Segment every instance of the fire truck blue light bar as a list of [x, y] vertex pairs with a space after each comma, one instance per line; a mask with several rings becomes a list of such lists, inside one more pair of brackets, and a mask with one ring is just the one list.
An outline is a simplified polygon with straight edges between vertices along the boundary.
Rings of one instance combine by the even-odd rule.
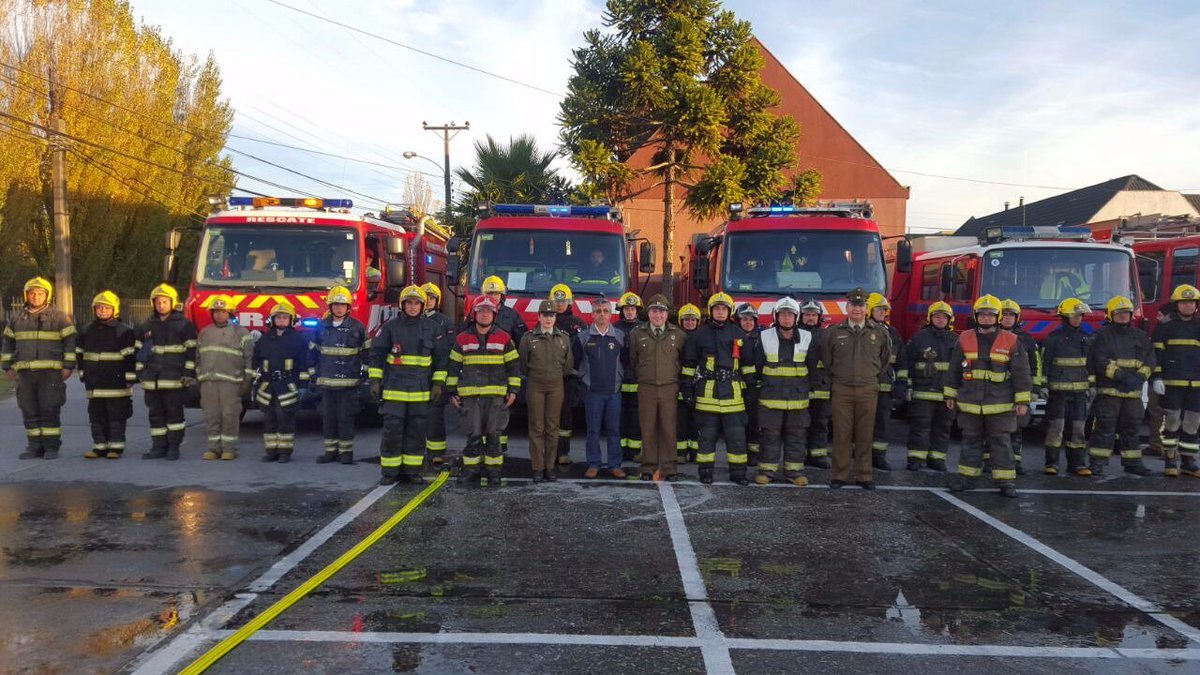
[[495, 214], [508, 215], [546, 215], [554, 217], [564, 217], [575, 216], [579, 217], [596, 216], [608, 216], [612, 209], [607, 206], [581, 206], [547, 205], [501, 204], [497, 204], [493, 207]]
[[353, 207], [353, 200], [345, 199], [299, 198], [254, 197], [229, 197], [228, 204], [232, 207], [268, 207], [272, 206], [340, 209], [348, 209]]

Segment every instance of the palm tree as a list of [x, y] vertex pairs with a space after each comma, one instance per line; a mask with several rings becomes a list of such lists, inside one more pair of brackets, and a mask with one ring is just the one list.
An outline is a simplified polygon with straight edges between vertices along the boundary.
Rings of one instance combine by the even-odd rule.
[[461, 203], [469, 210], [473, 210], [475, 204], [483, 202], [502, 203], [551, 203], [560, 199], [574, 189], [564, 190], [564, 179], [550, 166], [556, 155], [552, 150], [544, 152], [538, 149], [536, 141], [531, 135], [525, 134], [510, 139], [507, 145], [503, 145], [489, 134], [484, 140], [475, 142], [476, 159], [473, 167], [456, 169], [456, 175], [465, 184], [467, 191]]

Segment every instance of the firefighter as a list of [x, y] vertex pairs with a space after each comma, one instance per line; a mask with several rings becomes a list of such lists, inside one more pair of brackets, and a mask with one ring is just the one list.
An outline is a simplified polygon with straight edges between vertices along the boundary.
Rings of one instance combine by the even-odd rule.
[[953, 310], [949, 304], [938, 300], [929, 306], [925, 326], [917, 332], [905, 346], [903, 361], [907, 367], [909, 437], [907, 445], [907, 471], [919, 471], [923, 464], [936, 471], [945, 472], [953, 412], [944, 404], [946, 380], [950, 369], [950, 362], [958, 337], [953, 330]]
[[202, 456], [204, 460], [236, 460], [243, 399], [249, 395], [251, 379], [254, 375], [253, 364], [254, 342], [248, 330], [231, 321], [231, 315], [237, 308], [234, 299], [219, 295], [213, 297], [208, 307], [213, 323], [200, 331], [198, 338], [197, 378], [200, 383], [200, 399], [207, 432], [208, 449]]
[[474, 320], [470, 327], [457, 335], [450, 356], [446, 384], [451, 403], [464, 414], [468, 436], [467, 444], [463, 451], [463, 471], [459, 481], [473, 485], [480, 477], [480, 465], [483, 464], [488, 486], [500, 487], [504, 459], [499, 440], [509, 421], [509, 410], [515, 402], [521, 384], [518, 354], [509, 334], [495, 325], [499, 307], [487, 296], [477, 299], [473, 308]]
[[[576, 375], [572, 374], [564, 379], [564, 396], [560, 415], [557, 454], [557, 464], [562, 465], [571, 465], [570, 446], [573, 433], [575, 410], [581, 405], [579, 380]], [[567, 334], [570, 343], [574, 343], [575, 336], [587, 327], [583, 319], [573, 313], [573, 293], [569, 286], [560, 283], [551, 288], [550, 297], [556, 312], [555, 328]]]
[[[429, 424], [426, 441], [426, 449], [432, 465], [437, 466], [443, 464], [447, 445], [447, 434], [445, 416], [446, 398], [443, 394], [437, 401], [431, 401], [428, 418]], [[427, 299], [425, 316], [436, 323], [444, 337], [447, 353], [455, 335], [454, 322], [449, 316], [441, 311], [442, 290], [435, 284], [430, 282], [420, 286]]]
[[528, 413], [530, 454], [533, 482], [556, 481], [556, 460], [559, 425], [565, 382], [574, 372], [571, 340], [565, 332], [554, 327], [557, 313], [552, 302], [547, 300], [540, 302], [538, 325], [523, 336], [518, 348], [522, 372], [526, 380], [526, 398]]
[[816, 367], [810, 371], [810, 401], [809, 412], [810, 422], [807, 432], [807, 450], [806, 465], [815, 468], [830, 469], [829, 448], [831, 409], [830, 403], [831, 385], [829, 373], [824, 364], [822, 357], [821, 342], [823, 338], [824, 310], [820, 302], [812, 298], [801, 304], [801, 319], [800, 328], [811, 333], [813, 340], [809, 350], [817, 354]]
[[26, 281], [23, 291], [25, 304], [4, 330], [1, 360], [9, 379], [16, 381], [18, 405], [22, 413], [28, 448], [18, 456], [22, 459], [40, 458], [56, 459], [61, 447], [61, 409], [66, 401], [66, 383], [76, 366], [76, 329], [67, 315], [57, 308], [50, 305], [54, 289], [49, 281], [39, 276]]
[[748, 485], [746, 434], [747, 416], [742, 392], [748, 383], [753, 386], [755, 355], [744, 351], [740, 328], [729, 320], [735, 304], [728, 294], [721, 292], [713, 295], [708, 302], [709, 320], [698, 328], [686, 341], [682, 369], [683, 382], [681, 386], [686, 402], [695, 406], [699, 438], [697, 457], [701, 484], [713, 483], [717, 437], [724, 436], [731, 482]]
[[[1001, 303], [1002, 307], [1000, 327], [1013, 333], [1017, 336], [1029, 362], [1032, 386], [1036, 388], [1042, 387], [1042, 361], [1040, 349], [1036, 341], [1024, 328], [1020, 318], [1021, 306], [1012, 299], [1003, 299]], [[1022, 463], [1024, 432], [1033, 418], [1027, 407], [1026, 413], [1017, 417], [1017, 426], [1011, 437], [1011, 442], [1017, 475], [1025, 475], [1025, 470]], [[990, 456], [985, 450], [984, 458], [985, 466]]]
[[87, 391], [89, 419], [94, 447], [83, 456], [89, 459], [102, 458], [119, 459], [125, 448], [127, 420], [132, 416], [132, 387], [136, 379], [136, 337], [133, 330], [120, 320], [120, 300], [116, 294], [107, 290], [96, 295], [92, 302], [94, 320], [80, 333], [76, 349], [81, 380]]
[[1089, 388], [1093, 386], [1095, 379], [1089, 372], [1087, 360], [1090, 338], [1083, 328], [1083, 318], [1090, 310], [1087, 304], [1076, 298], [1067, 298], [1058, 305], [1056, 312], [1063, 324], [1044, 339], [1042, 360], [1047, 382], [1048, 393], [1045, 411], [1045, 460], [1043, 472], [1047, 475], [1057, 475], [1060, 451], [1066, 446], [1067, 472], [1079, 476], [1091, 476], [1086, 459], [1086, 426]]
[[151, 291], [152, 315], [141, 327], [135, 347], [138, 351], [137, 375], [143, 387], [148, 412], [152, 444], [151, 450], [142, 455], [142, 459], [158, 459], [177, 460], [186, 428], [184, 410], [188, 395], [187, 388], [197, 383], [195, 370], [197, 335], [194, 325], [186, 319], [180, 309], [178, 291], [168, 284], [160, 284]]
[[1016, 497], [1016, 472], [1011, 437], [1016, 429], [1016, 418], [1027, 413], [1031, 396], [1032, 380], [1030, 364], [1025, 350], [1016, 334], [998, 327], [999, 316], [1002, 310], [1001, 300], [991, 295], [982, 295], [973, 305], [975, 327], [963, 332], [955, 346], [945, 391], [945, 403], [949, 410], [958, 410], [958, 424], [963, 433], [958, 480], [951, 481], [950, 490], [958, 492], [973, 488], [975, 479], [983, 475], [984, 447], [990, 448], [991, 473], [1004, 497]]
[[1156, 353], [1155, 366], [1152, 385], [1164, 414], [1163, 431], [1163, 448], [1167, 477], [1175, 477], [1182, 473], [1200, 478], [1200, 468], [1197, 464], [1197, 454], [1200, 449], [1200, 439], [1197, 435], [1200, 424], [1200, 321], [1196, 317], [1197, 302], [1200, 294], [1196, 287], [1185, 284], [1174, 288], [1170, 297], [1173, 308], [1170, 321], [1157, 326], [1154, 332], [1153, 342]]
[[360, 387], [363, 382], [369, 358], [370, 340], [365, 325], [351, 315], [352, 296], [348, 288], [337, 285], [328, 292], [325, 299], [328, 310], [318, 325], [310, 343], [310, 360], [314, 365], [314, 379], [310, 382], [321, 394], [324, 451], [315, 461], [321, 464], [331, 463], [353, 464], [353, 447], [356, 430], [355, 419], [359, 411]]
[[384, 417], [384, 429], [381, 441], [381, 472], [380, 485], [423, 482], [422, 471], [425, 459], [428, 407], [443, 397], [447, 378], [448, 344], [444, 333], [437, 323], [424, 316], [426, 296], [418, 286], [411, 285], [404, 288], [400, 295], [401, 313], [386, 324], [372, 341], [370, 355], [371, 394], [382, 404], [380, 409]]
[[1095, 423], [1088, 445], [1091, 475], [1101, 476], [1115, 446], [1119, 451], [1125, 473], [1145, 476], [1152, 473], [1143, 463], [1140, 445], [1140, 426], [1145, 413], [1141, 398], [1144, 385], [1153, 372], [1154, 360], [1153, 344], [1145, 333], [1131, 324], [1134, 307], [1130, 299], [1116, 295], [1106, 305], [1107, 323], [1092, 337], [1088, 353], [1088, 370], [1095, 380], [1096, 394], [1090, 411]]
[[786, 480], [797, 486], [807, 486], [808, 480], [804, 475], [805, 445], [809, 421], [809, 375], [816, 365], [817, 353], [812, 350], [813, 334], [797, 327], [801, 307], [793, 298], [783, 297], [774, 304], [774, 324], [760, 333], [758, 345], [754, 352], [757, 379], [761, 384], [758, 400], [762, 450], [755, 482], [764, 485], [774, 480]]
[[296, 330], [297, 312], [289, 302], [279, 302], [270, 309], [267, 328], [254, 346], [252, 366], [257, 378], [254, 388], [255, 401], [264, 415], [263, 433], [265, 452], [262, 462], [289, 463], [294, 447], [296, 413], [302, 399], [302, 390], [310, 379], [310, 351], [307, 337]]
[[[677, 416], [676, 439], [677, 463], [682, 464], [695, 461], [699, 446], [698, 439], [697, 423], [694, 406], [685, 401], [681, 390], [677, 396]], [[702, 316], [700, 309], [695, 304], [689, 303], [682, 306], [678, 312], [679, 327], [683, 330], [686, 338], [690, 339], [701, 322]], [[680, 389], [684, 384], [680, 383]]]
[[889, 336], [891, 353], [884, 377], [880, 384], [878, 400], [875, 412], [874, 438], [872, 444], [872, 463], [875, 470], [890, 471], [891, 467], [886, 457], [888, 449], [887, 426], [893, 407], [893, 398], [896, 392], [897, 382], [904, 382], [906, 375], [898, 361], [903, 349], [903, 342], [898, 332], [888, 321], [891, 307], [885, 296], [877, 292], [873, 292], [868, 296], [867, 307], [868, 320], [884, 328]]
[[[642, 439], [638, 416], [638, 386], [637, 377], [632, 368], [626, 368], [621, 386], [621, 436], [620, 440], [624, 461], [635, 461], [642, 449]], [[623, 294], [618, 301], [619, 317], [614, 324], [628, 340], [634, 329], [646, 324], [638, 317], [643, 307], [642, 298], [631, 291]]]
[[[745, 401], [747, 420], [746, 436], [747, 442], [748, 468], [757, 466], [761, 450], [758, 400], [759, 394], [758, 384], [762, 382], [756, 376], [752, 387], [748, 381], [743, 393]], [[742, 303], [737, 306], [734, 314], [744, 342], [744, 348], [749, 344], [756, 352], [759, 345], [760, 329], [758, 322], [758, 311], [751, 303]]]
[[[494, 321], [496, 327], [508, 334], [513, 341], [514, 345], [519, 344], [521, 338], [528, 329], [521, 315], [515, 310], [506, 304], [506, 286], [500, 277], [494, 275], [485, 279], [482, 285], [482, 293], [491, 299], [498, 309]], [[502, 432], [500, 438], [500, 445], [503, 453], [507, 453], [508, 437], [506, 433]], [[471, 328], [469, 320], [466, 328]]]

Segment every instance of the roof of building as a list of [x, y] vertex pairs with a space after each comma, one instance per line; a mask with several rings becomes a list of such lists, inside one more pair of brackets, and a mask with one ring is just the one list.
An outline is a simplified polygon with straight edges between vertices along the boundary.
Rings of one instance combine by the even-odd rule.
[[1183, 195], [1196, 210], [1199, 215], [1200, 213], [1200, 194], [1185, 194]]
[[976, 235], [986, 227], [1031, 225], [1036, 226], [1079, 226], [1089, 223], [1098, 212], [1121, 191], [1162, 191], [1162, 188], [1136, 175], [1128, 175], [1027, 204], [1023, 208], [1018, 206], [977, 218], [971, 217], [955, 233], [959, 235]]

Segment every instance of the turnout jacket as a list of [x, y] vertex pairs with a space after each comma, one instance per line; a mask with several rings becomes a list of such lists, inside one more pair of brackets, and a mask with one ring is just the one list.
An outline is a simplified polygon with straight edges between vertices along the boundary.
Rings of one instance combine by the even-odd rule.
[[436, 322], [423, 314], [413, 317], [402, 313], [386, 323], [371, 343], [369, 378], [382, 380], [382, 398], [383, 402], [418, 403], [430, 401], [432, 383], [447, 383], [447, 362], [449, 345], [444, 334]]
[[144, 389], [151, 391], [159, 389], [179, 389], [183, 387], [182, 378], [196, 378], [196, 364], [197, 334], [194, 326], [179, 310], [174, 310], [164, 317], [154, 313], [141, 327], [135, 347], [138, 351], [137, 373]]
[[339, 325], [335, 325], [332, 315], [325, 316], [318, 326], [310, 344], [314, 366], [315, 384], [318, 388], [337, 389], [355, 388], [362, 382], [367, 366], [371, 343], [366, 327], [358, 320], [347, 314]]
[[1086, 392], [1094, 381], [1094, 377], [1089, 373], [1088, 358], [1091, 337], [1083, 331], [1082, 326], [1077, 328], [1065, 323], [1047, 336], [1043, 343], [1042, 367], [1047, 387], [1050, 391], [1071, 392]]
[[452, 342], [455, 335], [454, 324], [450, 317], [438, 310], [427, 310], [423, 314], [435, 323], [446, 338], [448, 344]]
[[872, 319], [867, 320], [880, 326], [886, 330], [889, 338], [890, 350], [888, 361], [879, 385], [879, 392], [884, 393], [891, 392], [896, 379], [905, 379], [906, 375], [902, 363], [902, 358], [904, 343], [897, 329], [888, 322], [876, 322]]
[[466, 398], [477, 396], [504, 396], [517, 393], [521, 385], [519, 356], [509, 334], [493, 325], [486, 333], [480, 334], [473, 328], [457, 334], [449, 359], [449, 365], [446, 383], [450, 394]]
[[556, 328], [547, 333], [541, 331], [540, 327], [536, 327], [523, 335], [518, 348], [522, 373], [531, 381], [547, 382], [560, 381], [575, 374], [571, 345], [571, 338], [564, 332]]
[[1036, 340], [1024, 329], [1022, 324], [1018, 323], [1014, 327], [1010, 332], [1014, 333], [1018, 338], [1029, 362], [1032, 385], [1036, 386], [1040, 386], [1044, 384], [1042, 353]]
[[812, 347], [813, 334], [798, 327], [793, 329], [791, 338], [785, 338], [778, 327], [773, 326], [759, 332], [754, 364], [761, 387], [758, 397], [759, 407], [775, 410], [801, 410], [809, 408], [810, 374], [816, 367], [818, 356]]
[[225, 326], [209, 325], [201, 331], [197, 340], [198, 351], [197, 379], [202, 382], [210, 381], [240, 384], [255, 375], [253, 367], [254, 341], [248, 330], [229, 321]]
[[[506, 299], [500, 303], [493, 326], [507, 333], [513, 341], [514, 345], [518, 344], [522, 336], [528, 331], [528, 327], [519, 313], [506, 304]], [[467, 321], [464, 330], [474, 330], [475, 322], [473, 317]]]
[[1031, 399], [1032, 379], [1028, 356], [1017, 335], [1009, 331], [999, 328], [983, 333], [973, 327], [960, 335], [952, 356], [948, 381], [944, 390], [945, 398], [955, 399], [961, 412], [969, 414], [986, 415], [1011, 413], [1016, 404], [1028, 404]]
[[0, 358], [4, 370], [28, 371], [45, 370], [73, 370], [76, 366], [76, 328], [66, 315], [56, 307], [48, 305], [35, 312], [26, 305], [11, 320], [4, 330]]
[[80, 377], [85, 386], [88, 398], [116, 398], [131, 397], [131, 389], [136, 379], [136, 337], [133, 329], [117, 319], [113, 318], [104, 321], [96, 320], [87, 325], [79, 336], [76, 347]]
[[567, 310], [556, 315], [555, 328], [566, 332], [569, 337], [572, 338], [587, 327], [586, 323], [581, 317], [575, 316], [569, 304]]
[[[638, 382], [632, 368], [624, 368], [623, 373], [623, 377], [620, 389], [624, 393], [636, 393], [638, 389]], [[625, 337], [628, 345], [628, 340], [634, 330], [638, 327], [649, 324], [640, 320], [628, 321], [622, 318], [613, 323], [621, 332]]]
[[1185, 321], [1176, 315], [1169, 321], [1158, 325], [1154, 331], [1153, 344], [1156, 354], [1156, 365], [1154, 371], [1154, 377], [1162, 379], [1166, 386], [1200, 388], [1200, 315]]
[[743, 392], [746, 385], [745, 378], [754, 378], [756, 357], [752, 344], [748, 349], [742, 338], [744, 334], [740, 327], [730, 321], [719, 323], [709, 319], [689, 335], [685, 345], [682, 368], [683, 388], [692, 387], [696, 411], [714, 413], [740, 413], [745, 411]]
[[944, 401], [944, 391], [948, 380], [953, 353], [959, 337], [949, 326], [940, 329], [930, 325], [918, 331], [904, 348], [904, 362], [913, 400], [937, 401]]
[[272, 327], [254, 344], [252, 367], [258, 378], [255, 388], [255, 400], [259, 405], [268, 406], [275, 402], [284, 408], [298, 405], [301, 400], [300, 385], [310, 380], [308, 339], [304, 334], [290, 327], [280, 334]]
[[831, 392], [831, 382], [830, 375], [823, 360], [822, 345], [824, 338], [824, 333], [821, 326], [811, 326], [797, 325], [798, 328], [810, 333], [812, 340], [809, 351], [816, 355], [815, 366], [811, 367], [809, 376], [810, 390], [809, 394], [810, 400], [829, 400]]
[[1133, 373], [1141, 382], [1145, 382], [1155, 370], [1155, 355], [1152, 343], [1145, 332], [1129, 324], [1106, 323], [1093, 335], [1089, 345], [1088, 357], [1088, 370], [1094, 378], [1097, 393], [1116, 397], [1141, 399], [1142, 389], [1140, 385], [1131, 391], [1121, 391], [1117, 378], [1124, 372]]

